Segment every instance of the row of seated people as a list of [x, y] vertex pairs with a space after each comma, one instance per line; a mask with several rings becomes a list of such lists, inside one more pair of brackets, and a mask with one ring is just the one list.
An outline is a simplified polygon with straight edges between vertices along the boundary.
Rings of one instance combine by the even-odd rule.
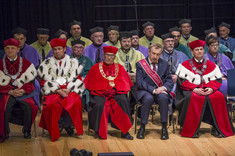
[[[44, 59], [49, 57], [53, 55], [50, 45], [48, 41], [50, 32], [49, 29], [41, 28], [37, 28], [37, 36], [38, 40], [34, 42], [29, 46], [26, 42], [27, 31], [20, 27], [13, 29], [12, 34], [14, 38], [20, 41], [20, 56], [27, 58], [37, 67]], [[99, 48], [102, 54], [102, 47], [108, 45], [115, 46], [113, 47], [122, 48], [119, 39], [119, 27], [111, 25], [107, 29], [108, 40], [103, 45], [103, 40], [104, 34], [98, 35], [102, 37], [101, 42], [96, 42], [93, 34], [95, 29], [91, 29], [90, 33], [91, 33], [90, 39], [82, 36], [81, 33], [82, 33], [81, 22], [74, 20], [69, 25], [69, 31], [72, 37], [68, 38], [68, 33], [60, 29], [55, 33], [55, 38], [62, 38], [67, 39], [67, 54], [70, 55], [72, 54], [71, 45], [71, 41], [79, 39], [85, 42], [85, 48], [89, 46], [88, 49], [93, 48], [97, 50], [95, 47]], [[188, 43], [197, 39], [199, 39], [191, 34], [192, 26], [190, 19], [183, 19], [178, 22], [178, 26], [168, 29], [175, 37], [175, 42], [174, 47], [175, 49], [184, 53], [190, 58], [192, 57]], [[212, 35], [219, 38], [219, 52], [222, 53], [226, 53], [227, 57], [228, 55], [232, 61], [235, 61], [235, 56], [232, 55], [235, 51], [235, 39], [229, 36], [230, 30], [231, 25], [223, 22], [218, 26], [219, 33], [219, 37], [217, 35], [216, 29], [212, 28], [205, 30], [205, 37]], [[142, 25], [143, 29], [144, 36], [139, 39], [139, 35], [133, 36], [132, 43], [132, 47], [142, 52], [145, 57], [148, 55], [147, 48], [153, 43], [157, 43], [162, 44], [162, 39], [155, 35], [155, 24], [148, 21]], [[206, 53], [208, 51], [207, 46], [205, 46]], [[37, 54], [35, 51], [36, 48]]]
[[[137, 82], [138, 78], [137, 74], [138, 72], [136, 64], [136, 63], [144, 58], [142, 54], [138, 51], [131, 48], [131, 37], [134, 37], [133, 33], [125, 32], [126, 33], [122, 33], [120, 41], [121, 45], [121, 49], [118, 49], [118, 53], [116, 57], [114, 57], [114, 61], [121, 64], [127, 72], [129, 76], [134, 84], [131, 88], [130, 96], [131, 95], [135, 96], [134, 97], [133, 99], [142, 101], [144, 99], [137, 99], [142, 96], [136, 96], [137, 87], [139, 91], [141, 87]], [[169, 69], [170, 76], [174, 83], [172, 89], [168, 88], [172, 93], [173, 91], [173, 98], [176, 87], [176, 84], [177, 76], [175, 73], [177, 68], [179, 64], [185, 61], [184, 57], [185, 55], [181, 52], [174, 50], [174, 37], [171, 33], [167, 33], [167, 34], [162, 35], [163, 43], [164, 48], [161, 48], [163, 52], [161, 54], [161, 58], [168, 61]], [[217, 53], [213, 54], [213, 49], [219, 48], [218, 47], [218, 39], [215, 37], [210, 36], [208, 39], [215, 39], [216, 41], [212, 43], [217, 44], [217, 45], [212, 45], [214, 44], [208, 42], [208, 46], [207, 46], [209, 50], [212, 49], [210, 55], [211, 53], [212, 58], [216, 58], [214, 61], [220, 68], [225, 70], [223, 74], [223, 83], [225, 79], [226, 80], [226, 69], [227, 65], [225, 64], [222, 65], [221, 61], [225, 58], [228, 58], [224, 55], [218, 55], [218, 54], [218, 50], [215, 50]], [[54, 93], [49, 89], [54, 89], [58, 90], [58, 93], [62, 98], [65, 94], [67, 96], [70, 89], [71, 92], [71, 88], [67, 91], [66, 86], [61, 85], [60, 88], [63, 88], [59, 91], [54, 84], [53, 86], [53, 83], [46, 83], [45, 81], [41, 81], [41, 85], [43, 85], [47, 86], [43, 92], [43, 87], [41, 88], [42, 92], [49, 94], [50, 94]], [[151, 105], [151, 102], [142, 102], [145, 103], [143, 104], [148, 103], [147, 106], [141, 108], [142, 113], [141, 114], [141, 119], [143, 122], [141, 121], [141, 128], [138, 133], [137, 138], [142, 138], [144, 137], [144, 133], [145, 125], [147, 121], [144, 118], [148, 117], [149, 109], [149, 105]], [[46, 69], [46, 73], [41, 75], [44, 79], [46, 76], [44, 75], [48, 74], [50, 75], [53, 70], [55, 71], [58, 76], [59, 73], [63, 75], [65, 71], [61, 69], [67, 67], [67, 63], [66, 63], [62, 65], [62, 61], [61, 63], [59, 63], [61, 67], [58, 69], [54, 68], [44, 68], [42, 67], [43, 63], [41, 65], [39, 69], [41, 72]], [[93, 37], [97, 39], [97, 42], [101, 42], [103, 38], [102, 37], [102, 29], [100, 28], [95, 28], [91, 30], [92, 34]], [[80, 58], [80, 57], [76, 57], [75, 53], [79, 51], [78, 49], [82, 49], [82, 51], [85, 44], [82, 40], [76, 40], [71, 43], [75, 43], [72, 45], [83, 46], [83, 47], [79, 47], [81, 48], [75, 47], [73, 48], [74, 53], [71, 57]], [[163, 127], [162, 130], [162, 134], [161, 138], [163, 139], [167, 139], [168, 138], [168, 134], [166, 128], [166, 123], [164, 118], [162, 117], [163, 118], [162, 123]], [[105, 60], [104, 53], [100, 52], [98, 56], [96, 54], [95, 57], [95, 61], [100, 62], [100, 61]], [[57, 57], [55, 56], [60, 54], [56, 52], [60, 50], [53, 47], [53, 51], [54, 57], [51, 58], [55, 58]], [[62, 83], [63, 85], [66, 81], [68, 84], [68, 75], [66, 79], [64, 79], [60, 78], [58, 83]], [[42, 122], [41, 127], [49, 127], [50, 123]], [[123, 136], [127, 138], [132, 138], [129, 133], [123, 133]], [[30, 130], [26, 131], [24, 131], [25, 138], [30, 135]], [[56, 139], [52, 139], [52, 140], [56, 140], [58, 138], [59, 134], [55, 132]], [[48, 59], [44, 61], [47, 66], [49, 61], [49, 59]], [[133, 104], [129, 104], [129, 109], [133, 108]], [[72, 87], [74, 89], [78, 83], [76, 82]], [[84, 67], [85, 65], [84, 61], [79, 63], [83, 65]], [[111, 94], [116, 91], [111, 90], [111, 92], [106, 94]], [[59, 130], [63, 128], [63, 122], [61, 122], [62, 128], [59, 128]], [[66, 47], [66, 42], [65, 44], [64, 43], [62, 47]], [[206, 59], [205, 57], [205, 60], [209, 59], [208, 54]], [[65, 53], [67, 48], [63, 48]], [[83, 93], [80, 89], [79, 94]], [[84, 70], [78, 71], [76, 72], [79, 73]], [[82, 52], [81, 50], [80, 52], [80, 56], [81, 56]], [[67, 129], [67, 131], [71, 131], [71, 129]], [[76, 42], [81, 43], [79, 44], [75, 44]], [[130, 115], [132, 112], [132, 110], [130, 110]], [[164, 111], [163, 106], [159, 108], [162, 108]], [[98, 132], [97, 127], [93, 129], [96, 129]], [[65, 58], [63, 52], [63, 58]], [[221, 58], [218, 61], [217, 58]], [[53, 81], [55, 81], [55, 78], [53, 78]], [[162, 88], [166, 89], [166, 86]], [[64, 101], [63, 98], [60, 100]], [[172, 101], [171, 97], [169, 100]], [[45, 114], [48, 115], [48, 113], [43, 113]], [[83, 80], [84, 77], [80, 79]], [[51, 135], [50, 130], [48, 130]], [[105, 46], [102, 48], [105, 49]], [[234, 67], [231, 64], [232, 68]], [[138, 91], [137, 95], [140, 92]], [[46, 124], [49, 124], [49, 125], [46, 126]], [[78, 132], [77, 128], [75, 127], [77, 131]], [[84, 54], [86, 54], [85, 52], [84, 50]], [[147, 85], [147, 89], [149, 89], [148, 87]], [[150, 87], [151, 89], [154, 87]], [[91, 97], [92, 95], [89, 97], [92, 99]], [[88, 68], [87, 73], [89, 70]], [[102, 95], [105, 94], [104, 92]], [[92, 102], [88, 103], [91, 104]], [[50, 43], [53, 44], [53, 42]], [[94, 118], [97, 119], [97, 117]], [[221, 57], [216, 57], [219, 56]], [[168, 100], [163, 100], [166, 101]], [[135, 101], [134, 104], [136, 103]], [[162, 113], [165, 114], [167, 113]], [[49, 128], [44, 128], [47, 129]], [[106, 137], [101, 137], [104, 138]]]

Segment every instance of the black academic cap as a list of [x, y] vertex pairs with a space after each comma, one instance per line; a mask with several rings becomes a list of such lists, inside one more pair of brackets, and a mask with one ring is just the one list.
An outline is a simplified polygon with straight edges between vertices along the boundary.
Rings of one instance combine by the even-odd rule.
[[206, 36], [211, 33], [217, 33], [217, 30], [216, 32], [215, 28], [212, 27], [212, 28], [205, 30], [204, 32]]
[[85, 43], [85, 42], [79, 39], [77, 40], [75, 40], [71, 41], [71, 45], [74, 46], [76, 44], [82, 44], [84, 47]]
[[37, 34], [45, 34], [49, 35], [49, 29], [43, 28], [38, 28], [37, 30]]
[[108, 32], [111, 30], [119, 31], [119, 26], [110, 25], [107, 29], [107, 33]]
[[154, 28], [155, 24], [149, 21], [148, 21], [141, 26], [144, 28], [148, 26], [153, 26]]
[[132, 37], [132, 33], [129, 31], [121, 31], [123, 32], [119, 32], [120, 38], [131, 38]]
[[81, 26], [81, 22], [76, 20], [73, 20], [73, 21], [69, 23], [69, 27], [71, 30], [71, 26], [76, 25], [77, 25]]
[[136, 35], [139, 36], [139, 30], [133, 30], [130, 32], [132, 36]]
[[191, 19], [182, 19], [178, 22], [180, 26], [185, 23], [187, 23], [191, 24]]
[[171, 28], [168, 30], [170, 33], [174, 31], [180, 32], [181, 34], [181, 30], [177, 27], [176, 26], [172, 28]]
[[91, 35], [94, 33], [99, 32], [103, 32], [103, 28], [101, 27], [96, 27], [94, 28], [93, 28], [89, 30]]
[[20, 27], [18, 27], [13, 30], [12, 31], [13, 36], [15, 34], [24, 34], [22, 35], [26, 36], [27, 32], [28, 31]]
[[168, 33], [161, 35], [162, 40], [164, 40], [168, 38], [174, 38], [174, 37], [171, 33]]
[[219, 27], [227, 27], [229, 30], [231, 25], [227, 23], [223, 22], [217, 27], [221, 28]]

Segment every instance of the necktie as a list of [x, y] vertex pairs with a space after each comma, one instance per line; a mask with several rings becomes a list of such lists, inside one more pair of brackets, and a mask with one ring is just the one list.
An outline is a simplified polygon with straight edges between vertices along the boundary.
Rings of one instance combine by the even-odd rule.
[[125, 67], [127, 72], [130, 72], [129, 65], [129, 57], [130, 56], [126, 55]]
[[229, 47], [228, 42], [226, 40], [225, 45], [227, 47]]
[[156, 73], [157, 71], [156, 64], [154, 63], [152, 63], [153, 69]]
[[45, 58], [45, 52], [43, 48], [42, 51], [42, 62]]
[[96, 58], [96, 63], [101, 62], [100, 57], [100, 48], [97, 49]]

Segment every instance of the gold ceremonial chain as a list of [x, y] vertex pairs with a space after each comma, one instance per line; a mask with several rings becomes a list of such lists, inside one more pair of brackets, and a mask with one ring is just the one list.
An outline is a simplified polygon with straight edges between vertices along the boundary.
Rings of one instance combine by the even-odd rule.
[[118, 64], [115, 63], [115, 76], [114, 77], [110, 76], [106, 76], [106, 75], [103, 70], [103, 62], [100, 62], [99, 65], [99, 69], [102, 76], [109, 81], [109, 85], [112, 87], [115, 87], [114, 78], [115, 80], [118, 74], [119, 70]]

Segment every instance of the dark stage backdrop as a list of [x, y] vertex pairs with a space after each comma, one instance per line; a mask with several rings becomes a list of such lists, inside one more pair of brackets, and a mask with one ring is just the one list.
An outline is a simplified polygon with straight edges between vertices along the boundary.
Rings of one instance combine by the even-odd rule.
[[193, 27], [192, 34], [204, 40], [204, 30], [214, 26], [218, 26], [223, 21], [232, 24], [230, 35], [234, 37], [235, 35], [235, 0], [95, 0], [18, 0], [0, 0], [0, 49], [3, 49], [3, 40], [12, 37], [11, 30], [18, 26], [20, 26], [28, 30], [27, 38], [26, 42], [30, 44], [36, 40], [36, 29], [40, 27], [49, 28], [50, 30], [50, 39], [54, 38], [54, 34], [59, 28], [68, 31], [68, 24], [75, 19], [82, 22], [82, 35], [89, 38], [89, 29], [98, 26], [104, 27], [105, 29], [110, 25], [119, 25], [121, 30], [128, 30], [139, 29], [142, 37], [142, 24], [149, 20], [155, 23], [156, 27], [156, 35], [158, 36], [167, 32], [170, 27], [178, 26], [178, 21], [183, 18], [188, 18], [192, 19], [192, 25]]

